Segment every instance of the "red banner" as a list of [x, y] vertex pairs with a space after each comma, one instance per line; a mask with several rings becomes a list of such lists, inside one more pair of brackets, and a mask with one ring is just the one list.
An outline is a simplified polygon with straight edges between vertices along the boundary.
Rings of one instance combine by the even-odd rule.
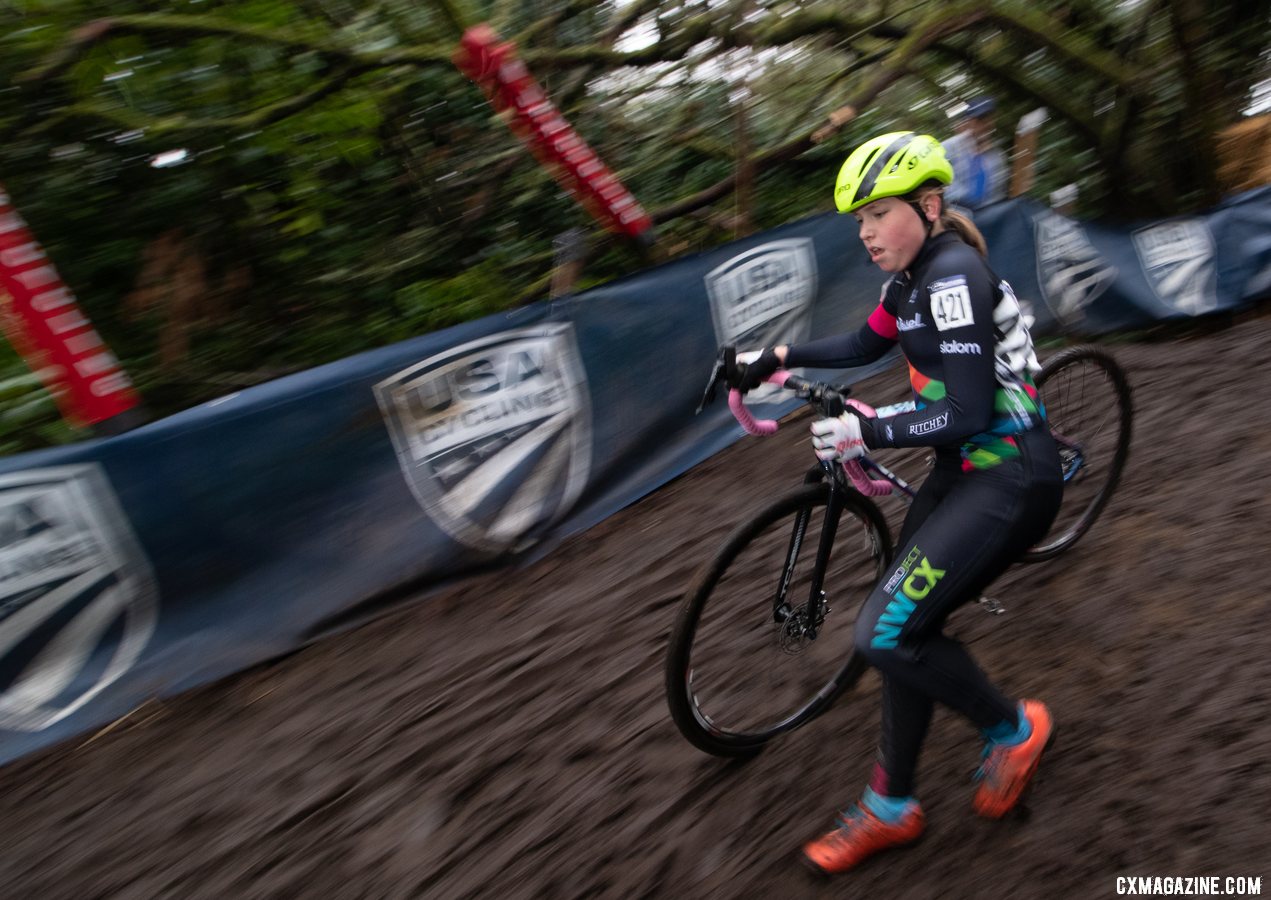
[[464, 74], [482, 87], [494, 108], [508, 119], [509, 125], [565, 188], [596, 218], [608, 227], [637, 238], [651, 234], [652, 221], [642, 207], [556, 109], [516, 53], [513, 43], [502, 42], [491, 27], [483, 24], [469, 28], [464, 34], [454, 56], [454, 63]]
[[7, 338], [56, 399], [64, 418], [80, 426], [94, 425], [139, 405], [139, 400], [127, 376], [101, 340], [18, 213], [13, 208], [6, 193], [0, 187], [0, 324]]

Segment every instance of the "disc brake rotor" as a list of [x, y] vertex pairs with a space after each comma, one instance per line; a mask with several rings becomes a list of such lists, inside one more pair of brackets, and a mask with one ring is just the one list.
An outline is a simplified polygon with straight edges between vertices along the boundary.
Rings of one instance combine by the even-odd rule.
[[[779, 627], [778, 636], [779, 646], [784, 653], [791, 655], [797, 655], [802, 653], [814, 642], [815, 637], [809, 635], [807, 619], [807, 605], [803, 604], [794, 609], [791, 613]], [[823, 611], [816, 624], [818, 630], [824, 621], [825, 613], [829, 612], [828, 607], [822, 606]]]

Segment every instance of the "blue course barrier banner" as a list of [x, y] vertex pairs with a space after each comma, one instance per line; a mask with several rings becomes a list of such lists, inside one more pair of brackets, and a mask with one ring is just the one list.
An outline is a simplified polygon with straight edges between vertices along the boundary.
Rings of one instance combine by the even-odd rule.
[[[531, 560], [700, 462], [742, 435], [723, 404], [694, 415], [719, 344], [759, 347], [857, 328], [876, 304], [884, 275], [868, 264], [851, 218], [827, 213], [572, 296], [481, 319], [232, 394], [122, 435], [0, 460], [0, 763], [110, 722], [153, 698], [167, 696], [276, 656], [350, 623], [377, 598], [396, 590], [422, 591], [484, 569]], [[1011, 201], [976, 213], [992, 249], [991, 262], [1031, 310], [1036, 330], [1100, 332], [1240, 307], [1271, 291], [1271, 190], [1240, 196], [1206, 216], [1121, 228], [1073, 221], [1029, 202]], [[751, 396], [758, 414], [788, 413], [798, 403], [775, 392]], [[892, 363], [887, 358], [854, 379]]]
[[992, 265], [1011, 283], [1020, 299], [1029, 299], [1037, 333], [1064, 331], [1097, 334], [1240, 308], [1271, 293], [1271, 186], [1237, 196], [1206, 215], [1121, 225], [1073, 220], [1029, 201], [1009, 201], [977, 212], [976, 221], [988, 240]]

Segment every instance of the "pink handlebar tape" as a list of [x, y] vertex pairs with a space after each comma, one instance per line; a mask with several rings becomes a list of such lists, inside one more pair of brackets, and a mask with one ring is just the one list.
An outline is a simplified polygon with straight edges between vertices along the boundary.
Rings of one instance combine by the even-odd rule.
[[[728, 400], [729, 407], [734, 416], [745, 431], [749, 434], [757, 436], [767, 436], [775, 433], [778, 429], [778, 424], [775, 420], [763, 419], [756, 419], [744, 405], [742, 392], [736, 389], [730, 389]], [[790, 374], [787, 370], [778, 370], [765, 381], [783, 387]]]
[[[730, 389], [728, 400], [730, 410], [743, 429], [749, 434], [756, 436], [766, 436], [774, 434], [779, 428], [778, 421], [767, 419], [756, 419], [744, 405], [742, 392], [736, 389]], [[885, 479], [870, 479], [858, 459], [843, 461], [844, 469], [854, 487], [862, 494], [873, 497], [883, 496], [892, 492], [894, 486]], [[766, 381], [780, 386], [784, 385], [790, 373], [785, 370], [778, 370]], [[849, 399], [848, 403], [867, 416], [874, 417], [873, 408], [859, 401]]]

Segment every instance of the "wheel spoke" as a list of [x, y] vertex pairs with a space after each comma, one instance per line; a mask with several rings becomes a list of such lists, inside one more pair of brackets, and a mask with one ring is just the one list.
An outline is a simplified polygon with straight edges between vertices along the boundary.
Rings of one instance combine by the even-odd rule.
[[1064, 468], [1065, 487], [1061, 507], [1047, 537], [1025, 555], [1025, 562], [1049, 559], [1072, 546], [1096, 521], [1118, 482], [1128, 451], [1131, 422], [1130, 391], [1122, 371], [1112, 358], [1098, 348], [1077, 347], [1063, 352], [1046, 364], [1038, 382], [1052, 432], [1056, 435]]
[[[675, 722], [692, 742], [709, 752], [737, 755], [756, 751], [766, 740], [817, 715], [859, 672], [853, 657], [854, 614], [881, 574], [889, 543], [877, 533], [882, 519], [863, 513], [856, 502], [849, 503], [840, 520], [823, 588], [827, 593], [821, 611], [810, 620], [811, 577], [824, 517], [826, 489], [812, 487], [772, 505], [738, 533], [694, 582], [673, 634], [668, 666], [668, 697]], [[790, 615], [774, 616], [773, 600], [794, 544], [798, 547], [784, 600]], [[791, 542], [797, 513], [811, 508], [803, 540]]]

